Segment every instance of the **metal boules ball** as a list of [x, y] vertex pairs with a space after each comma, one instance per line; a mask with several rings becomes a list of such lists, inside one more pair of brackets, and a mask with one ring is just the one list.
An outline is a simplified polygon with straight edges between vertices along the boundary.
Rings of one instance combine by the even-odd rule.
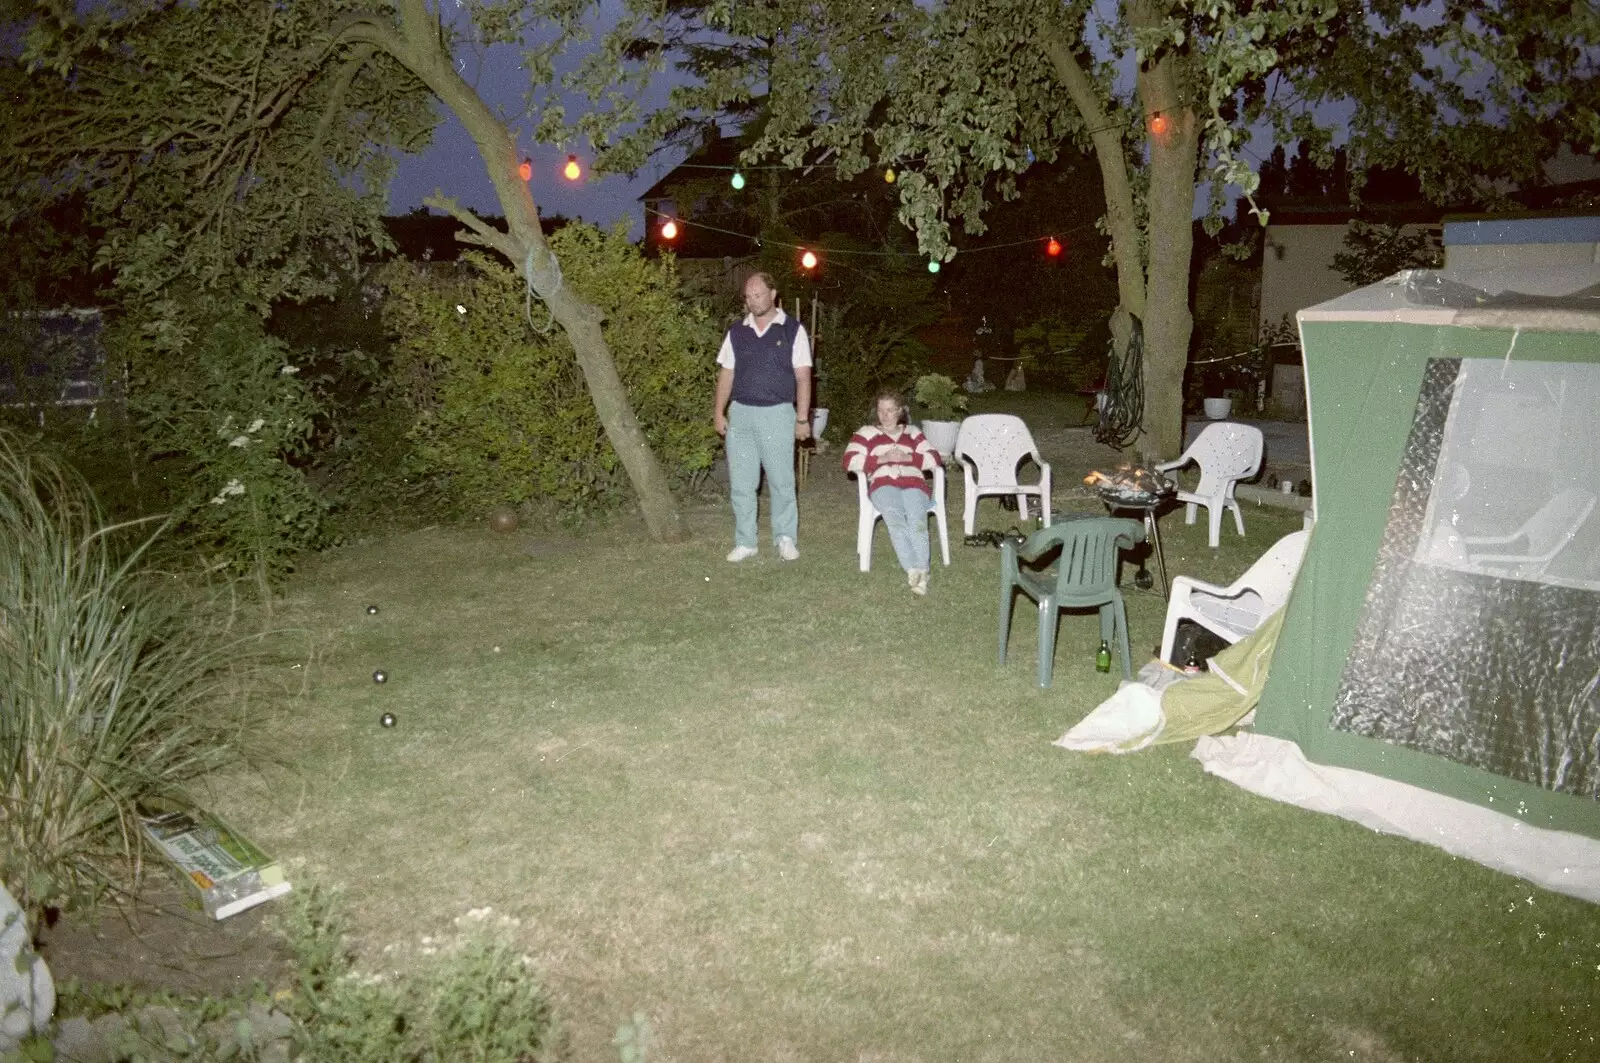
[[387, 682], [388, 676], [386, 672], [382, 670], [374, 671], [372, 678], [374, 682], [381, 685]]
[[501, 507], [496, 509], [490, 514], [489, 523], [492, 530], [498, 533], [504, 534], [516, 531], [519, 521], [516, 511], [509, 507]]
[[380, 716], [380, 723], [383, 728], [393, 728], [397, 722], [397, 718], [394, 713], [386, 712]]
[[367, 615], [377, 615], [379, 611], [379, 607], [375, 604], [369, 604], [366, 608]]

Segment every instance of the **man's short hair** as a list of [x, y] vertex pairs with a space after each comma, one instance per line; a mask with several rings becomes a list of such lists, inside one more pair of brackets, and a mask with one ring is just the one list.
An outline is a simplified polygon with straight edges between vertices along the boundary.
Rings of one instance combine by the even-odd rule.
[[747, 284], [750, 279], [760, 279], [768, 289], [775, 292], [777, 289], [773, 276], [767, 271], [758, 270], [751, 273], [747, 276], [744, 283]]

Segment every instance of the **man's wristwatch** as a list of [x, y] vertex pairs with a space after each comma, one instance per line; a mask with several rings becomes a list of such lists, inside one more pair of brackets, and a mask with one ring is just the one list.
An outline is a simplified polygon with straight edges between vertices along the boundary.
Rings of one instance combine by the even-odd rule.
[[809, 424], [809, 418], [796, 418], [796, 424]]

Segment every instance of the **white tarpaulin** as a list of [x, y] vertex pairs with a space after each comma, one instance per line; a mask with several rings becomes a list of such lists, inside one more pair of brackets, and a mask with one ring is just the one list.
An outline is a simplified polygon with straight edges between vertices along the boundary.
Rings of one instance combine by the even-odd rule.
[[1510, 816], [1398, 781], [1350, 769], [1309, 763], [1294, 742], [1245, 731], [1232, 736], [1199, 738], [1192, 755], [1209, 772], [1257, 794], [1314, 811], [1336, 815], [1383, 833], [1407, 837], [1521, 878], [1552, 891], [1600, 904], [1600, 842], [1582, 835], [1536, 827]]

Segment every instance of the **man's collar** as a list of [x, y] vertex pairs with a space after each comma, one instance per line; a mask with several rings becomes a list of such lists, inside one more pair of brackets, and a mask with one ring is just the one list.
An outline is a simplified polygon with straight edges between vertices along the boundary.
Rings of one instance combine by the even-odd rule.
[[[788, 319], [781, 305], [774, 308], [776, 309], [773, 317], [767, 326], [769, 328], [776, 324], [780, 324]], [[742, 323], [754, 329], [758, 327], [755, 321], [754, 315], [747, 312]]]

